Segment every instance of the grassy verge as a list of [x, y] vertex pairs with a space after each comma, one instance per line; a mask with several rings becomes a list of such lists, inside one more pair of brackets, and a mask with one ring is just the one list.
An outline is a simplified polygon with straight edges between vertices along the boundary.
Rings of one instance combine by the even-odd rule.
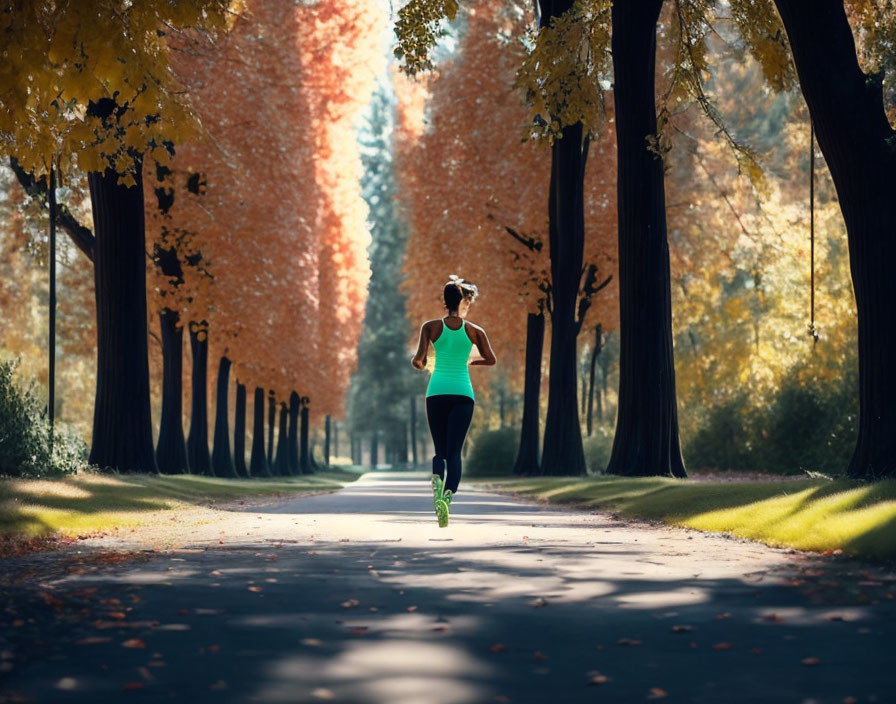
[[358, 478], [361, 473], [348, 469], [335, 469], [311, 475], [265, 479], [227, 479], [189, 475], [148, 475], [82, 474], [56, 479], [0, 479], [0, 534], [14, 534], [37, 536], [51, 534], [74, 535], [106, 530], [113, 527], [138, 525], [149, 512], [244, 498], [297, 493], [311, 493], [336, 490]]
[[476, 485], [495, 491], [580, 507], [609, 511], [628, 517], [655, 520], [706, 531], [721, 532], [775, 546], [826, 552], [837, 550], [860, 557], [881, 560], [896, 560], [896, 479], [868, 484], [847, 480], [804, 479], [795, 481], [697, 482], [667, 478], [548, 477], [541, 478], [481, 479]]

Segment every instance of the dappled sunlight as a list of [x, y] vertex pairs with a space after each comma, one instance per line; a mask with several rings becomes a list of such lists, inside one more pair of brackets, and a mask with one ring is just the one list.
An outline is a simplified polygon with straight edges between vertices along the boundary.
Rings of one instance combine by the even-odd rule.
[[709, 601], [710, 596], [707, 590], [689, 587], [683, 587], [655, 591], [633, 592], [615, 596], [614, 600], [621, 608], [648, 609], [662, 608], [697, 604]]
[[[475, 677], [484, 681], [493, 673], [491, 668], [459, 647], [443, 643], [429, 643], [407, 638], [399, 639], [383, 639], [369, 643], [350, 643], [339, 653], [324, 660], [296, 654], [280, 657], [269, 666], [265, 684], [252, 696], [252, 701], [289, 702], [296, 701], [297, 692], [310, 691], [315, 698], [357, 701], [373, 704], [415, 704], [432, 700], [433, 692], [439, 691], [438, 703], [484, 701], [489, 687], [475, 685], [466, 679]], [[313, 689], [313, 683], [326, 683]]]

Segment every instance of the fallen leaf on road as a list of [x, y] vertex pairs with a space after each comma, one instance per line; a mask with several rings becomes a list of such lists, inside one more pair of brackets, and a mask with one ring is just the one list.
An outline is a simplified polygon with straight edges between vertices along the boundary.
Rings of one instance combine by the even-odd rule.
[[207, 647], [207, 649], [211, 652], [216, 653], [220, 651], [221, 646], [218, 644], [212, 644]]
[[323, 688], [317, 688], [311, 692], [312, 696], [319, 699], [329, 700], [335, 698], [335, 694], [331, 690]]
[[106, 643], [111, 641], [113, 639], [110, 637], [104, 637], [95, 636], [91, 637], [88, 637], [75, 641], [75, 645], [85, 645]]
[[354, 635], [365, 635], [368, 631], [368, 627], [362, 627], [356, 627], [352, 628], [349, 632]]
[[716, 615], [715, 619], [720, 620], [731, 618], [731, 614], [729, 612], [726, 612], [717, 614]]
[[109, 617], [114, 619], [123, 620], [127, 617], [125, 613], [120, 611], [109, 612]]
[[622, 645], [629, 645], [634, 646], [641, 645], [642, 641], [640, 640], [626, 637], [618, 638], [617, 644]]
[[303, 645], [312, 646], [319, 646], [323, 644], [322, 640], [315, 638], [306, 638], [300, 641]]
[[262, 591], [262, 587], [257, 585], [252, 585], [248, 587], [248, 590], [254, 592], [260, 592]]
[[142, 677], [148, 681], [152, 681], [155, 679], [146, 666], [142, 666], [138, 668], [138, 671]]
[[415, 605], [411, 605], [413, 606], [409, 606], [405, 609], [409, 612], [413, 612], [416, 611], [418, 607]]
[[649, 694], [648, 698], [653, 699], [664, 698], [668, 696], [668, 692], [658, 687], [653, 687], [649, 690]]
[[450, 627], [446, 625], [440, 625], [432, 628], [433, 631], [444, 632], [450, 631]]
[[341, 608], [351, 608], [356, 607], [360, 604], [359, 600], [353, 598], [346, 601], [340, 603]]
[[609, 679], [606, 675], [598, 674], [593, 676], [588, 680], [587, 685], [597, 685], [606, 683]]
[[497, 643], [490, 646], [490, 652], [497, 653], [502, 652], [506, 650], [506, 646], [501, 643]]
[[772, 621], [777, 623], [781, 623], [784, 619], [776, 613], [769, 613], [762, 616], [764, 620]]
[[122, 687], [122, 690], [138, 690], [144, 688], [144, 683], [139, 681], [126, 682]]
[[801, 660], [801, 664], [807, 666], [814, 666], [820, 664], [821, 660], [817, 657], [808, 657]]
[[543, 652], [536, 650], [534, 654], [535, 659], [540, 660], [544, 660], [548, 659], [548, 656], [543, 653]]
[[692, 626], [688, 625], [673, 625], [671, 630], [676, 633], [680, 633], [689, 632], [693, 630]]
[[122, 643], [122, 647], [131, 648], [145, 648], [146, 646], [142, 640], [138, 638], [132, 638], [127, 640]]
[[731, 650], [731, 644], [727, 642], [720, 642], [713, 645], [713, 649], [718, 650]]

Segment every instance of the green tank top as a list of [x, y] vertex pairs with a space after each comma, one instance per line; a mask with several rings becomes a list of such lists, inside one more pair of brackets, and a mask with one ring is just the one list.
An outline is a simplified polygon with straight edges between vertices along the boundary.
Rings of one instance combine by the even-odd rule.
[[473, 344], [467, 334], [464, 320], [460, 328], [453, 330], [446, 325], [443, 317], [442, 334], [432, 343], [435, 350], [435, 365], [434, 370], [429, 380], [425, 397], [448, 394], [468, 396], [475, 399], [472, 385], [469, 374], [468, 363], [469, 355]]

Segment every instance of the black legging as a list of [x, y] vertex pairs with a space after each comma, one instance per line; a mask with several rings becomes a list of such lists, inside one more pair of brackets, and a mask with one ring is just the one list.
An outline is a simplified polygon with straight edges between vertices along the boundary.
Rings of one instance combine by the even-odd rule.
[[447, 478], [444, 488], [456, 494], [461, 476], [461, 450], [473, 415], [474, 401], [471, 397], [463, 395], [443, 394], [426, 397], [427, 417], [435, 449], [431, 471], [445, 479], [444, 468], [447, 462]]

